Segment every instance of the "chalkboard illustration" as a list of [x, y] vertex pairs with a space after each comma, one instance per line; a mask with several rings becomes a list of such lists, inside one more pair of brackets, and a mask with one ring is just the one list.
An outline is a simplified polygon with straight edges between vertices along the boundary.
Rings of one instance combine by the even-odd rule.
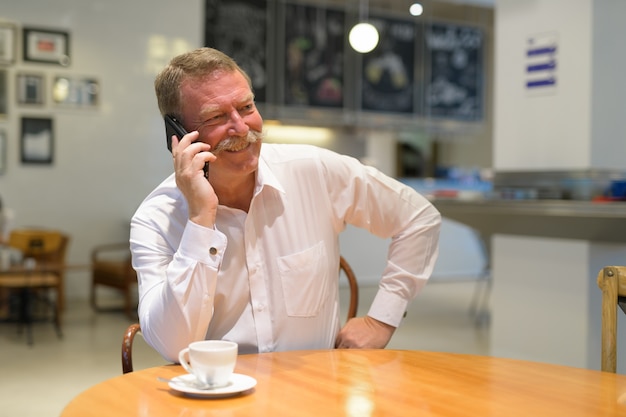
[[205, 0], [205, 37], [204, 42], [205, 46], [213, 47], [225, 53], [233, 58], [251, 78], [256, 101], [261, 102], [266, 101], [267, 85], [268, 81], [266, 64], [267, 56], [267, 0]]
[[285, 13], [285, 73], [284, 104], [330, 107], [342, 107], [344, 96], [344, 36], [345, 16], [344, 12], [307, 6], [286, 4]]
[[432, 24], [426, 31], [425, 39], [429, 64], [429, 75], [426, 87], [426, 113], [431, 116], [474, 121], [481, 119], [483, 111], [482, 54], [483, 40], [482, 32], [476, 28], [444, 24]]
[[367, 110], [384, 111], [410, 113], [414, 111], [414, 64], [416, 28], [413, 22], [399, 20], [371, 17], [370, 22], [378, 29], [380, 37], [379, 44], [372, 52], [363, 55], [361, 99], [362, 109]]

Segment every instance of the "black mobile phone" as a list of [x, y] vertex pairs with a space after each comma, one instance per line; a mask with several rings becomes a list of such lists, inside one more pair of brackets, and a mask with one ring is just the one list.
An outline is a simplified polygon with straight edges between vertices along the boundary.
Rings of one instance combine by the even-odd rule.
[[[166, 140], [168, 150], [172, 153], [172, 147], [171, 138], [174, 134], [180, 140], [188, 133], [182, 125], [179, 120], [175, 117], [171, 115], [165, 115], [164, 118], [166, 130]], [[210, 163], [206, 162], [203, 169], [205, 177], [208, 179], [208, 174], [209, 164]]]
[[172, 152], [172, 146], [171, 139], [172, 135], [176, 135], [179, 141], [188, 133], [179, 121], [173, 116], [169, 115], [165, 115], [164, 117], [166, 132], [167, 147], [170, 152]]

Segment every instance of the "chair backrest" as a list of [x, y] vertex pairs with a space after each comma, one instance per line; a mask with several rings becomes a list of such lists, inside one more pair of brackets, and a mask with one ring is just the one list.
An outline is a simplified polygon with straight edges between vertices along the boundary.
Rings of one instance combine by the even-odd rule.
[[626, 266], [608, 266], [601, 269], [597, 277], [597, 282], [599, 287], [602, 291], [602, 321], [601, 338], [602, 342], [601, 355], [601, 367], [602, 371], [611, 372], [615, 373], [617, 366], [617, 310], [618, 304], [626, 313]]
[[122, 365], [123, 373], [125, 374], [133, 371], [133, 367], [132, 350], [134, 339], [137, 333], [141, 332], [140, 323], [133, 323], [128, 326], [123, 336], [122, 348], [121, 353]]
[[[139, 323], [133, 323], [128, 326], [124, 334], [122, 344], [121, 355], [123, 374], [133, 372], [132, 350], [134, 339], [137, 333], [141, 331]], [[358, 307], [358, 300], [359, 292], [358, 285], [355, 274], [347, 261], [342, 257], [340, 257], [340, 273], [343, 272], [348, 281], [350, 289], [350, 300], [347, 319], [354, 318], [356, 315]]]
[[21, 251], [24, 257], [29, 257], [34, 259], [39, 263], [46, 263], [51, 265], [61, 274], [63, 273], [69, 237], [65, 234], [56, 230], [29, 228], [23, 229], [15, 229], [11, 231], [9, 236], [8, 245]]
[[352, 269], [348, 263], [342, 255], [340, 258], [340, 273], [343, 272], [347, 278], [350, 290], [350, 299], [348, 313], [347, 318], [348, 320], [355, 317], [357, 312], [358, 307], [359, 295], [358, 283], [355, 275]]

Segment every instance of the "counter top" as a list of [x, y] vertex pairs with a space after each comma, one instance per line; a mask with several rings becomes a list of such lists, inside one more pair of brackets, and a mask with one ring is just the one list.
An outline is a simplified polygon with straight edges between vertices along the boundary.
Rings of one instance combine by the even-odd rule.
[[474, 228], [484, 235], [505, 234], [575, 239], [603, 242], [626, 242], [626, 234], [622, 232], [626, 224], [626, 202], [600, 202], [565, 200], [497, 200], [483, 199], [471, 200], [449, 199], [434, 199], [433, 203], [443, 216]]

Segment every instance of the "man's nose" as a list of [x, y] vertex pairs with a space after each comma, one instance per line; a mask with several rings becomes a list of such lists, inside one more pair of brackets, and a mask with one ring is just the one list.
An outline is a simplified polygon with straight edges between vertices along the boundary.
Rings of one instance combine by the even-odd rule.
[[229, 135], [234, 136], [238, 136], [247, 135], [249, 131], [249, 127], [245, 122], [242, 116], [237, 111], [233, 111], [230, 116], [230, 122], [229, 120], [230, 125], [228, 131]]

